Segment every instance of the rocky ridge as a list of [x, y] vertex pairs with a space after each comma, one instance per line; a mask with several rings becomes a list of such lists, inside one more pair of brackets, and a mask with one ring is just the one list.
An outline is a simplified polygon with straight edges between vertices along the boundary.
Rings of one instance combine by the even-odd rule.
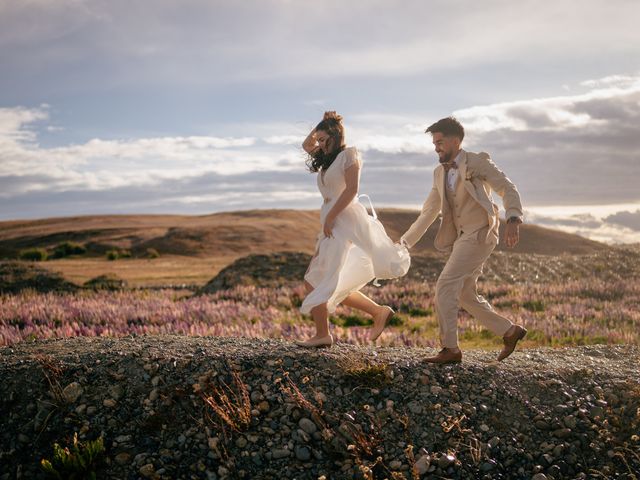
[[433, 366], [419, 360], [432, 352], [423, 349], [363, 347], [339, 344], [324, 351], [306, 351], [282, 340], [169, 336], [134, 336], [122, 338], [80, 338], [22, 343], [0, 349], [0, 419], [0, 478], [46, 478], [38, 465], [41, 458], [50, 458], [54, 441], [67, 446], [76, 432], [82, 441], [103, 437], [106, 458], [98, 470], [98, 478], [209, 479], [467, 478], [504, 479], [634, 478], [640, 467], [640, 376], [637, 346], [598, 346], [518, 351], [505, 362], [495, 363], [496, 352], [467, 352], [461, 365]]

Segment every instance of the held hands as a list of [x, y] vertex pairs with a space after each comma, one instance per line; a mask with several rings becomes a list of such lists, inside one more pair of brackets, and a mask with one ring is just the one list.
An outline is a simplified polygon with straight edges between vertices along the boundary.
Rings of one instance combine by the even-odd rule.
[[505, 243], [507, 247], [512, 248], [518, 244], [519, 240], [519, 223], [515, 222], [511, 222], [506, 224], [504, 232]]

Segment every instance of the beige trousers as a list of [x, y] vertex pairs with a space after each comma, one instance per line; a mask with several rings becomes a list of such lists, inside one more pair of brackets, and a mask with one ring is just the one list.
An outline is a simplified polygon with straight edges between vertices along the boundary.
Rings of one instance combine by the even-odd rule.
[[436, 283], [435, 308], [440, 330], [440, 340], [443, 347], [454, 348], [458, 346], [458, 331], [457, 324], [459, 307], [463, 308], [494, 334], [501, 336], [513, 325], [511, 321], [495, 312], [489, 303], [481, 296], [477, 294], [477, 280], [482, 272], [483, 265], [497, 245], [497, 239], [491, 233], [487, 243], [478, 243], [478, 232], [468, 234], [464, 233], [454, 242], [452, 252]]

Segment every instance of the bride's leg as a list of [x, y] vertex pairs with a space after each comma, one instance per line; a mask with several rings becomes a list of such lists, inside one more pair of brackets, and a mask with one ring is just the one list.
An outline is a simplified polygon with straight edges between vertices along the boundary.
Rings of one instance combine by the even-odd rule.
[[317, 333], [316, 334], [316, 338], [323, 338], [329, 336], [329, 328], [328, 315], [327, 304], [323, 303], [311, 309], [311, 314], [316, 326]]
[[387, 311], [385, 307], [378, 304], [362, 293], [358, 291], [352, 293], [341, 302], [343, 305], [363, 311], [373, 317], [380, 315], [383, 311]]
[[370, 332], [370, 340], [373, 342], [378, 338], [386, 326], [387, 323], [394, 313], [393, 309], [388, 306], [381, 306], [360, 292], [358, 291], [350, 294], [341, 304], [354, 308], [355, 308], [370, 314], [373, 318], [374, 324]]

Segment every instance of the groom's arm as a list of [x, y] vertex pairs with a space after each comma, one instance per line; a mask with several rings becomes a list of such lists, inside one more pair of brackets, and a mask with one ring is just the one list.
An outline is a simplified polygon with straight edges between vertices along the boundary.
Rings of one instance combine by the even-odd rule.
[[472, 173], [477, 175], [485, 181], [502, 199], [507, 218], [516, 217], [521, 221], [523, 214], [520, 196], [515, 185], [509, 179], [495, 164], [487, 153], [481, 152], [478, 156], [478, 161], [474, 163]]
[[409, 247], [413, 247], [422, 237], [427, 230], [435, 220], [440, 212], [441, 206], [440, 196], [435, 185], [435, 174], [434, 177], [434, 184], [426, 200], [423, 205], [420, 215], [401, 238], [401, 242], [403, 241], [407, 243]]

